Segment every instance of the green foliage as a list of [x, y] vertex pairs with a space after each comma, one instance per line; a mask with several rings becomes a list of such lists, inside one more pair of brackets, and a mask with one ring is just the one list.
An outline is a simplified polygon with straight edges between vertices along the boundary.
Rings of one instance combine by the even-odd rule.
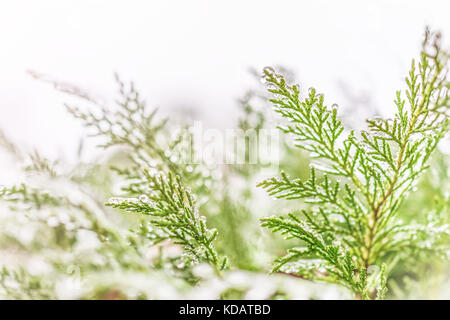
[[205, 262], [209, 263], [218, 270], [223, 270], [226, 266], [226, 258], [220, 259], [213, 245], [213, 241], [217, 238], [217, 230], [209, 230], [206, 225], [205, 218], [200, 216], [193, 197], [189, 191], [182, 187], [180, 178], [174, 178], [170, 173], [168, 178], [162, 175], [152, 174], [148, 171], [145, 171], [146, 180], [151, 184], [152, 192], [147, 195], [143, 194], [138, 198], [130, 198], [126, 199], [116, 198], [111, 199], [107, 204], [115, 208], [123, 209], [129, 212], [135, 212], [151, 216], [148, 223], [157, 230], [147, 229], [147, 236], [156, 244], [168, 239], [174, 240], [174, 243], [182, 245], [189, 258], [188, 262]]
[[[80, 99], [78, 106], [66, 105], [68, 112], [82, 123], [102, 151], [102, 157], [87, 163], [68, 164], [63, 161], [50, 161], [38, 152], [24, 152], [0, 133], [0, 144], [23, 168], [18, 183], [0, 188], [0, 298], [15, 299], [296, 299], [347, 298], [378, 299], [419, 296], [415, 292], [446, 295], [445, 288], [449, 281], [448, 266], [450, 235], [448, 184], [448, 157], [435, 150], [448, 130], [449, 109], [447, 67], [448, 53], [441, 49], [439, 35], [427, 34], [418, 64], [413, 62], [404, 93], [398, 92], [395, 100], [396, 112], [392, 119], [368, 119], [366, 131], [349, 130], [339, 116], [337, 105], [327, 106], [323, 96], [312, 89], [304, 96], [296, 85], [270, 68], [263, 69], [268, 92], [248, 91], [239, 102], [241, 114], [236, 127], [242, 132], [271, 128], [270, 103], [282, 118], [280, 128], [286, 134], [281, 141], [280, 175], [259, 183], [277, 202], [261, 196], [255, 183], [275, 170], [260, 164], [231, 164], [215, 166], [192, 160], [193, 136], [185, 123], [177, 123], [148, 108], [133, 84], [123, 83], [117, 75], [118, 96], [111, 105], [101, 102], [75, 87], [53, 83], [56, 88]], [[254, 152], [249, 137], [245, 137], [245, 160]], [[262, 226], [275, 232], [264, 232], [257, 221], [272, 212], [291, 213], [263, 218]], [[426, 275], [431, 273], [437, 278], [431, 283]], [[281, 240], [276, 231], [291, 240]], [[291, 138], [298, 148], [290, 147]], [[276, 259], [271, 271], [267, 268]]]
[[12, 299], [54, 299], [53, 292], [52, 294], [51, 286], [38, 277], [26, 273], [23, 269], [19, 271], [10, 271], [4, 267], [0, 272], [0, 285], [2, 289], [6, 291], [7, 296]]
[[[156, 244], [168, 239], [184, 247], [188, 263], [208, 262], [219, 271], [226, 267], [226, 258], [220, 259], [213, 246], [213, 242], [217, 235], [217, 231], [208, 229], [205, 220], [200, 214], [190, 190], [185, 187], [183, 183], [197, 179], [199, 174], [195, 169], [178, 164], [172, 157], [176, 155], [174, 151], [183, 139], [181, 135], [171, 139], [167, 132], [167, 119], [154, 121], [156, 110], [150, 113], [146, 111], [145, 102], [141, 100], [132, 82], [128, 88], [116, 75], [116, 80], [119, 86], [120, 99], [117, 103], [118, 109], [114, 114], [103, 107], [99, 116], [95, 115], [93, 111], [85, 111], [68, 106], [68, 111], [94, 131], [93, 135], [104, 137], [107, 142], [100, 146], [106, 148], [116, 145], [124, 145], [132, 150], [130, 157], [132, 165], [125, 169], [114, 169], [130, 183], [121, 188], [133, 197], [124, 199], [116, 198], [110, 200], [107, 204], [113, 207], [122, 209], [129, 212], [137, 212], [152, 217], [145, 221], [152, 226], [146, 230], [146, 236]], [[156, 172], [169, 172], [167, 179], [165, 174], [159, 174]]]
[[[294, 260], [303, 262], [293, 267], [294, 271], [309, 278], [341, 283], [363, 298], [375, 297], [375, 290], [368, 280], [370, 267], [391, 260], [392, 255], [398, 259], [409, 254], [415, 248], [425, 249], [439, 255], [444, 255], [448, 249], [439, 246], [437, 238], [446, 237], [447, 227], [433, 228], [426, 226], [404, 224], [396, 215], [407, 194], [411, 192], [421, 174], [427, 169], [430, 156], [448, 128], [449, 94], [449, 82], [447, 76], [448, 53], [442, 50], [440, 44], [440, 35], [427, 33], [424, 41], [419, 63], [413, 61], [406, 83], [405, 99], [397, 92], [395, 102], [397, 111], [393, 119], [368, 119], [368, 131], [347, 131], [338, 117], [336, 105], [329, 107], [325, 104], [324, 97], [311, 87], [306, 98], [301, 100], [299, 86], [287, 84], [285, 79], [271, 68], [264, 69], [264, 77], [276, 112], [291, 122], [286, 126], [279, 127], [284, 132], [293, 135], [297, 146], [309, 152], [316, 161], [316, 168], [311, 168], [310, 178], [305, 182], [282, 173], [280, 178], [268, 179], [259, 184], [273, 196], [286, 199], [302, 199], [315, 205], [299, 214], [292, 213], [287, 216], [263, 218], [262, 225], [291, 238], [301, 239], [306, 247], [293, 250], [275, 266], [275, 270], [283, 269], [287, 263]], [[324, 271], [317, 275], [317, 266], [323, 267]], [[429, 233], [422, 238], [418, 236], [421, 232]], [[383, 296], [385, 290], [383, 285], [379, 295]], [[316, 173], [316, 169], [324, 173], [319, 177]]]

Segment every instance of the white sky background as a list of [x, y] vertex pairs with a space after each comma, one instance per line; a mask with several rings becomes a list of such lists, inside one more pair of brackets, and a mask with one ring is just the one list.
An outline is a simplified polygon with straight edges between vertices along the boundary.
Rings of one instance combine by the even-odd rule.
[[249, 66], [261, 70], [264, 66], [280, 64], [294, 70], [303, 88], [314, 86], [324, 93], [327, 101], [343, 106], [348, 100], [338, 83], [342, 80], [357, 97], [365, 93], [370, 95], [373, 103], [384, 113], [389, 113], [395, 90], [401, 87], [412, 57], [417, 57], [425, 24], [443, 32], [445, 43], [450, 44], [450, 1], [357, 1], [153, 1], [71, 1], [53, 0], [25, 1], [1, 0], [0, 5], [0, 127], [15, 141], [30, 148], [37, 148], [50, 158], [61, 156], [69, 157], [75, 153], [82, 131], [77, 122], [68, 115], [61, 104], [68, 99], [50, 86], [36, 81], [26, 74], [26, 70], [31, 69], [77, 85], [108, 99], [114, 94], [113, 72], [118, 71], [125, 80], [133, 79], [150, 106], [158, 106], [169, 113], [179, 107], [196, 109], [195, 119], [204, 119], [211, 127], [231, 127], [236, 113], [236, 99], [255, 83], [248, 71]]

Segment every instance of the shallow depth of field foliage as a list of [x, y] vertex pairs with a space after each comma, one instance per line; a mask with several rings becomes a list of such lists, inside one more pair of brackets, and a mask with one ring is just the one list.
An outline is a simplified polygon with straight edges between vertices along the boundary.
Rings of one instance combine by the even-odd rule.
[[26, 152], [4, 135], [0, 136], [1, 146], [14, 161], [24, 165], [20, 183], [0, 187], [0, 298], [7, 299], [424, 299], [450, 299], [450, 255], [449, 167], [448, 150], [443, 150], [448, 135], [450, 103], [449, 99], [448, 52], [442, 47], [440, 34], [427, 31], [418, 57], [413, 60], [403, 88], [393, 94], [393, 111], [390, 119], [370, 118], [357, 129], [350, 128], [339, 114], [339, 107], [313, 88], [305, 90], [294, 82], [285, 70], [268, 67], [263, 70], [262, 87], [247, 92], [239, 101], [240, 117], [236, 127], [243, 130], [279, 127], [281, 137], [281, 156], [278, 170], [260, 165], [210, 165], [206, 163], [188, 164], [185, 158], [191, 149], [192, 132], [178, 129], [191, 123], [177, 123], [146, 104], [132, 83], [124, 83], [117, 75], [118, 94], [112, 105], [105, 105], [77, 88], [53, 83], [57, 89], [77, 98], [80, 103], [66, 104], [67, 111], [86, 128], [86, 132], [104, 151], [96, 161], [73, 164], [49, 161], [38, 152]]

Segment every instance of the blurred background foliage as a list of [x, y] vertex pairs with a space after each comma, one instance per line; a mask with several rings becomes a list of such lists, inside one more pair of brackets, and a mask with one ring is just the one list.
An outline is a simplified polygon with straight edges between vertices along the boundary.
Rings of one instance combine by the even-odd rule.
[[[72, 164], [48, 161], [36, 151], [23, 150], [7, 137], [1, 136], [2, 152], [23, 168], [18, 185], [1, 187], [0, 240], [0, 297], [6, 299], [290, 299], [327, 299], [352, 298], [348, 291], [333, 285], [319, 284], [285, 273], [270, 274], [272, 261], [295, 244], [295, 240], [283, 241], [282, 237], [260, 228], [259, 217], [285, 213], [306, 205], [299, 201], [274, 201], [254, 185], [263, 178], [274, 174], [274, 169], [258, 165], [224, 165], [211, 168], [200, 165], [195, 168], [171, 162], [169, 153], [157, 153], [175, 148], [170, 136], [172, 128], [189, 124], [168, 122], [169, 128], [157, 129], [157, 146], [153, 159], [161, 166], [187, 177], [187, 183], [197, 197], [200, 213], [206, 217], [208, 226], [219, 230], [216, 246], [219, 254], [228, 257], [229, 268], [219, 277], [207, 264], [188, 265], [183, 263], [181, 247], [168, 241], [153, 243], [146, 217], [121, 211], [103, 205], [113, 196], [130, 194], [130, 190], [123, 191], [124, 181], [120, 171], [130, 167], [130, 148], [121, 146], [106, 149], [94, 162]], [[391, 271], [388, 286], [390, 299], [450, 299], [450, 265], [439, 257], [433, 258], [418, 252], [407, 259], [399, 261]], [[449, 198], [449, 160], [444, 147], [434, 156], [430, 170], [424, 175], [416, 190], [404, 203], [399, 215], [404, 221], [413, 221], [436, 226], [450, 223]], [[274, 117], [262, 86], [256, 85], [236, 101], [240, 114], [236, 128], [245, 129], [275, 128]], [[306, 154], [291, 144], [288, 137], [282, 136], [279, 168], [292, 176], [306, 178], [309, 173], [309, 160]], [[348, 125], [358, 124], [353, 113], [348, 113], [343, 116]], [[70, 94], [89, 101], [75, 90], [68, 90]], [[358, 101], [353, 101], [355, 108], [363, 108]], [[137, 127], [144, 119], [133, 119]], [[363, 110], [360, 114], [373, 113], [373, 110]], [[120, 92], [126, 86], [119, 80]], [[80, 143], [79, 154], [83, 153], [83, 144]], [[350, 98], [348, 109], [353, 106]]]

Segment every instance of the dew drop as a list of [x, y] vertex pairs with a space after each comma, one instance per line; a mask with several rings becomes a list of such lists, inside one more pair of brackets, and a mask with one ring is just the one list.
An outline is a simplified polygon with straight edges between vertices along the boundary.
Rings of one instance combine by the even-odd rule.
[[176, 163], [178, 159], [179, 158], [175, 155], [170, 156], [170, 159], [169, 159], [172, 163]]
[[59, 220], [55, 217], [51, 217], [47, 219], [47, 222], [48, 226], [53, 227], [55, 227], [59, 225]]

